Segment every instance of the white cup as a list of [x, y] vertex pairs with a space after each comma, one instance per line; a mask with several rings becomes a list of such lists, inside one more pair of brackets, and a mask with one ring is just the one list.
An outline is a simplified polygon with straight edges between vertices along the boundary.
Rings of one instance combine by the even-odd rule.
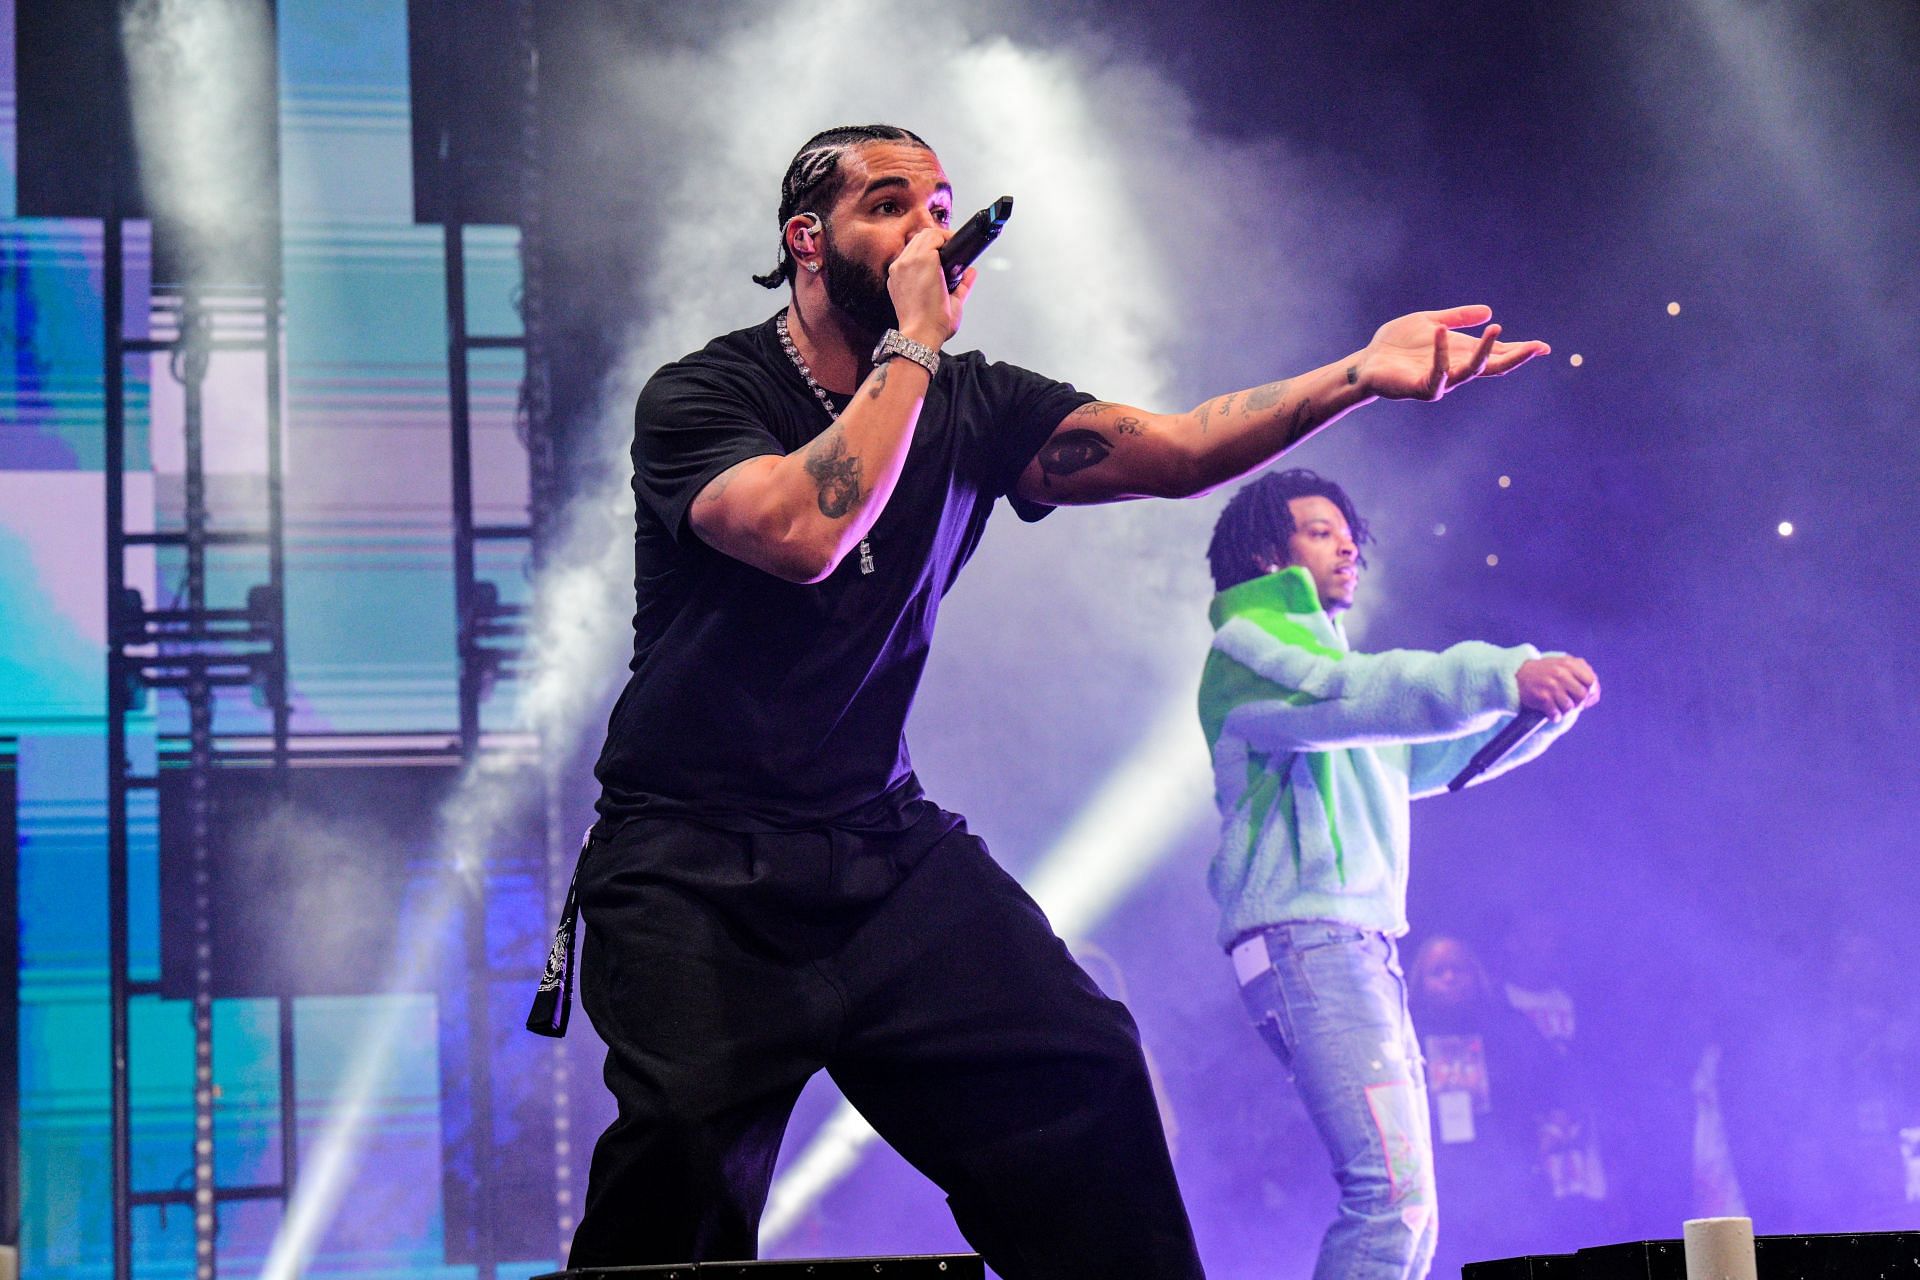
[[1744, 1217], [1719, 1217], [1685, 1221], [1683, 1228], [1686, 1280], [1758, 1280], [1751, 1219]]

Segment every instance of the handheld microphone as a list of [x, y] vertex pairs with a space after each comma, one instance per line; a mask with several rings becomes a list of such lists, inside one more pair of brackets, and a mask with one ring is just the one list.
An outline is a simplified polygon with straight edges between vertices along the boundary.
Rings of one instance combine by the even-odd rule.
[[950, 292], [956, 288], [964, 271], [998, 237], [1011, 215], [1013, 204], [1012, 196], [1003, 196], [967, 220], [939, 250]]
[[1447, 785], [1448, 792], [1458, 792], [1507, 755], [1546, 723], [1547, 718], [1544, 713], [1533, 710], [1522, 710], [1496, 733], [1471, 759]]

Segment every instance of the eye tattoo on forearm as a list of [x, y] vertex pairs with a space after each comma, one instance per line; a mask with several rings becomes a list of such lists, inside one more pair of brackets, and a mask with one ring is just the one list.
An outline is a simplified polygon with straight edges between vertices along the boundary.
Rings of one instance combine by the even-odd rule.
[[1050, 477], [1070, 475], [1103, 462], [1114, 446], [1099, 432], [1079, 427], [1058, 431], [1040, 451], [1036, 458], [1042, 472], [1043, 485], [1050, 487]]
[[809, 447], [804, 465], [807, 473], [816, 482], [818, 508], [825, 517], [838, 519], [857, 509], [862, 499], [859, 458], [847, 455], [844, 439], [837, 431], [831, 431], [818, 439]]

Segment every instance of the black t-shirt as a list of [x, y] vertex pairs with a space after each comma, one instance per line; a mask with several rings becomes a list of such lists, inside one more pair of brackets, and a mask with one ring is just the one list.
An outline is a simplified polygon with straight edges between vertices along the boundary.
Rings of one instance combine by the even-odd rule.
[[1067, 413], [1092, 398], [1065, 384], [970, 353], [945, 356], [929, 389], [899, 482], [869, 536], [873, 572], [865, 574], [857, 551], [820, 584], [793, 584], [713, 550], [691, 529], [686, 512], [708, 481], [746, 458], [798, 450], [828, 426], [829, 418], [782, 349], [771, 321], [715, 339], [705, 349], [659, 369], [639, 395], [633, 453], [637, 507], [635, 648], [630, 679], [614, 710], [597, 769], [604, 817], [684, 816], [732, 829], [898, 825], [919, 793], [902, 736], [921, 673], [940, 602], [979, 542], [995, 499], [1006, 495], [1022, 519], [1037, 520], [1051, 509], [1010, 496], [1021, 472]]

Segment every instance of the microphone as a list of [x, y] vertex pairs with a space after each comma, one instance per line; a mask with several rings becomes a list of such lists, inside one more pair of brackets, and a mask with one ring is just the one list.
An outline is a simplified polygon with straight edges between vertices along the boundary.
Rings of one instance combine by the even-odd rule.
[[1522, 710], [1479, 749], [1447, 786], [1448, 792], [1457, 792], [1469, 784], [1516, 748], [1546, 723], [1547, 719], [1544, 713], [1530, 709]]
[[950, 291], [956, 288], [964, 271], [999, 236], [1012, 211], [1014, 199], [1010, 196], [1003, 196], [967, 220], [948, 240], [939, 251]]

